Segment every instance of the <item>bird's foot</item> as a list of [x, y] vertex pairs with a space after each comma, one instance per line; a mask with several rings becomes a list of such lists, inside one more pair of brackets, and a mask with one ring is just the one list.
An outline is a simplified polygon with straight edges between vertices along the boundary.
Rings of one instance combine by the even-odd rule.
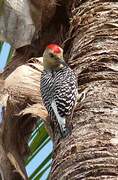
[[71, 134], [71, 132], [69, 128], [62, 128], [64, 129], [60, 128], [60, 133], [62, 138], [65, 138]]

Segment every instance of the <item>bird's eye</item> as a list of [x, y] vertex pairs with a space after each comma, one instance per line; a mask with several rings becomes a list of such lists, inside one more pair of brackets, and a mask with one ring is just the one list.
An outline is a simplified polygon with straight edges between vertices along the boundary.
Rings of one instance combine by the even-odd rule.
[[54, 54], [50, 53], [50, 57], [53, 58], [54, 56]]

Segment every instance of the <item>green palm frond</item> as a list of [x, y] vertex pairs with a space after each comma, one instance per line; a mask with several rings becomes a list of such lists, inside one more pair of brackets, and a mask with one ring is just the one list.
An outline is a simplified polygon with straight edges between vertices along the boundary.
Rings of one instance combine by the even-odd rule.
[[13, 49], [11, 47], [9, 53], [7, 63], [10, 63], [12, 61], [11, 57], [12, 59]]
[[37, 167], [29, 178], [31, 180], [37, 177], [39, 177], [39, 174], [41, 179], [41, 176], [46, 172], [44, 171], [48, 171], [46, 170], [51, 167], [51, 163], [49, 163], [52, 156], [52, 153], [50, 153], [41, 164]]
[[[47, 145], [51, 140], [49, 136], [48, 135], [43, 123], [39, 123], [39, 124], [38, 128], [34, 131], [31, 137], [29, 144], [31, 152], [31, 156], [28, 157], [26, 161], [26, 164], [27, 166], [31, 164], [29, 163], [32, 163], [32, 160], [38, 156], [39, 152], [41, 157], [41, 152]], [[45, 158], [41, 164], [39, 164], [37, 168], [32, 171], [34, 172], [30, 175], [29, 179], [30, 177], [31, 180], [36, 179], [38, 180], [39, 179], [44, 175], [48, 168], [49, 169], [51, 167], [51, 163], [52, 153], [51, 154], [49, 150], [48, 152], [46, 152]]]
[[3, 46], [4, 42], [0, 42], [0, 53], [1, 53]]

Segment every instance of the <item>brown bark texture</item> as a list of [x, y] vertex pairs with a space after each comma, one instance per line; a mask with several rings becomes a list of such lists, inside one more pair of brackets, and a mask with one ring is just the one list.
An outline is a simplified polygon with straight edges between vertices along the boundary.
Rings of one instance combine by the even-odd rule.
[[71, 18], [69, 34], [70, 44], [68, 64], [77, 72], [79, 89], [79, 93], [83, 93], [83, 99], [78, 104], [75, 110], [72, 122], [73, 126], [72, 134], [68, 137], [57, 144], [54, 152], [52, 169], [50, 179], [56, 180], [58, 179], [63, 180], [67, 179], [72, 180], [84, 179], [90, 180], [95, 179], [99, 180], [104, 179], [118, 179], [118, 20], [118, 1], [91, 0], [81, 1], [74, 0], [76, 1], [70, 1], [69, 7], [67, 10]]

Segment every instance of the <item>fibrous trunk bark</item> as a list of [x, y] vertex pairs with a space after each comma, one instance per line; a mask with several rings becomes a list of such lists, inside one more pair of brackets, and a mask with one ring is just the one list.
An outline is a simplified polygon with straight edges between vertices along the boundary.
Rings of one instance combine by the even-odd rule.
[[68, 44], [69, 59], [68, 63], [76, 72], [78, 77], [79, 93], [83, 93], [82, 100], [78, 104], [75, 110], [72, 122], [73, 126], [72, 134], [55, 145], [53, 164], [50, 179], [56, 180], [58, 179], [63, 180], [67, 179], [71, 180], [90, 179], [118, 179], [118, 52], [118, 19], [117, 21], [118, 13], [118, 1], [91, 0], [81, 1], [75, 0], [69, 2], [68, 14], [71, 16], [70, 28], [69, 33], [70, 47]]

